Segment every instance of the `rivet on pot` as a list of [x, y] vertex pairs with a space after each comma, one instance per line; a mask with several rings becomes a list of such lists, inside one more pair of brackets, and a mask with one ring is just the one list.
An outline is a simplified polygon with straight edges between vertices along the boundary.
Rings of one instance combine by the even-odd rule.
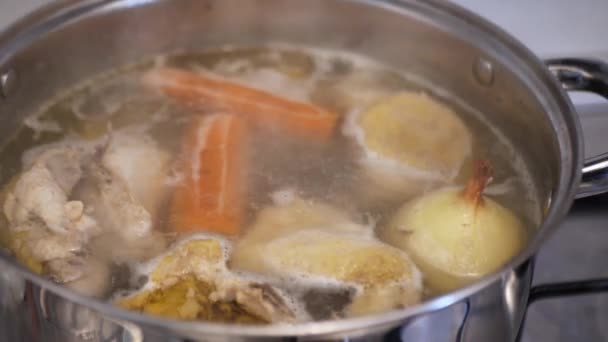
[[489, 86], [493, 84], [494, 78], [494, 67], [492, 63], [483, 57], [478, 57], [473, 64], [473, 74], [475, 78], [480, 84], [484, 86]]
[[8, 70], [8, 71], [0, 73], [0, 95], [2, 98], [6, 98], [10, 95], [13, 90], [15, 86], [16, 80], [16, 75], [14, 71], [15, 70]]

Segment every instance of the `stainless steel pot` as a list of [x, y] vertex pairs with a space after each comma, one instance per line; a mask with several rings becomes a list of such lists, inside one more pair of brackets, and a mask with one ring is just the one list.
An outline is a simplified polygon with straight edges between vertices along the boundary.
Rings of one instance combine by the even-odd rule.
[[478, 110], [508, 138], [531, 168], [543, 212], [543, 220], [529, 246], [501, 270], [468, 287], [407, 309], [363, 318], [288, 326], [250, 327], [203, 323], [174, 322], [123, 311], [105, 303], [82, 297], [29, 272], [5, 255], [0, 258], [0, 337], [3, 341], [163, 341], [199, 340], [206, 341], [345, 339], [376, 340], [398, 325], [403, 327], [399, 332], [407, 341], [513, 341], [522, 321], [530, 292], [533, 255], [567, 212], [574, 198], [608, 191], [608, 156], [604, 155], [583, 166], [582, 139], [577, 117], [562, 87], [594, 91], [608, 97], [608, 69], [599, 63], [574, 60], [550, 61], [548, 68], [524, 47], [499, 29], [470, 13], [444, 1], [298, 0], [83, 0], [63, 0], [44, 7], [15, 24], [0, 37], [0, 138], [9, 139], [22, 120], [63, 89], [99, 72], [149, 56], [180, 49], [198, 49], [226, 44], [247, 45], [269, 42], [285, 42], [352, 51], [407, 71], [445, 89]]

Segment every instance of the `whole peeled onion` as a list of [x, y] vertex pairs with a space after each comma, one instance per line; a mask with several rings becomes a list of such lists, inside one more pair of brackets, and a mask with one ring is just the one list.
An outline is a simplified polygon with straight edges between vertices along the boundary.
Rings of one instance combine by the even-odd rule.
[[488, 162], [476, 162], [474, 175], [465, 188], [445, 187], [419, 197], [401, 207], [391, 221], [379, 231], [380, 238], [386, 242], [407, 251], [422, 272], [427, 286], [432, 290], [438, 292], [446, 292], [466, 285], [481, 277], [497, 270], [521, 250], [528, 238], [523, 224], [511, 211], [487, 196], [482, 195], [492, 176], [492, 168]]

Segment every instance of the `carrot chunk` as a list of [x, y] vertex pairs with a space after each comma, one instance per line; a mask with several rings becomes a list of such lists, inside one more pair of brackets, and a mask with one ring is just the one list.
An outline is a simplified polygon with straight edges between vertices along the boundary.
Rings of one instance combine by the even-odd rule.
[[179, 233], [206, 231], [227, 235], [238, 234], [243, 221], [246, 192], [246, 173], [248, 165], [247, 149], [248, 145], [248, 127], [242, 117], [229, 114], [214, 114], [194, 118], [184, 138], [181, 157], [178, 162], [184, 178], [176, 188], [173, 196], [170, 217], [171, 229]]
[[164, 67], [154, 69], [145, 74], [143, 81], [151, 87], [159, 89], [168, 96], [187, 105], [231, 112], [244, 115], [254, 124], [265, 127], [271, 127], [275, 125], [291, 134], [311, 139], [326, 140], [330, 138], [335, 130], [338, 120], [337, 114], [317, 106], [280, 97], [268, 92], [249, 87], [215, 76], [200, 74], [173, 68]]

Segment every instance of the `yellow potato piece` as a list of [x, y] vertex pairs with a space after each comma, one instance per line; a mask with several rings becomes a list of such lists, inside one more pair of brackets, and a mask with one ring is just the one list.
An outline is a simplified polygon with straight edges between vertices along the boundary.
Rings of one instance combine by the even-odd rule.
[[523, 224], [507, 209], [488, 197], [484, 197], [477, 208], [462, 197], [462, 190], [455, 188], [444, 188], [420, 197], [401, 208], [391, 222], [379, 232], [381, 239], [408, 252], [425, 276], [425, 281], [434, 291], [445, 292], [464, 286], [483, 276], [495, 271], [507, 262], [522, 249], [527, 239], [527, 235]]
[[409, 263], [403, 252], [374, 240], [349, 237], [317, 230], [305, 230], [271, 242], [264, 248], [270, 264], [276, 273], [288, 272], [312, 274], [369, 287], [402, 280], [406, 276], [412, 274], [414, 266]]
[[267, 264], [268, 272], [278, 275], [299, 275], [318, 276], [360, 286], [360, 290], [347, 310], [347, 314], [351, 316], [374, 313], [407, 306], [416, 303], [420, 300], [420, 277], [414, 265], [403, 252], [372, 239], [348, 236], [311, 229], [298, 232], [270, 242], [264, 250], [265, 255], [264, 260]]
[[431, 177], [447, 180], [453, 179], [459, 171], [466, 158], [471, 154], [472, 146], [471, 136], [467, 128], [459, 117], [447, 106], [434, 100], [426, 94], [411, 92], [403, 92], [380, 101], [366, 110], [357, 117], [356, 123], [363, 132], [363, 141], [364, 149], [378, 157], [393, 161], [420, 174], [427, 174]]
[[419, 271], [405, 253], [373, 238], [371, 228], [359, 225], [349, 220], [342, 212], [325, 205], [296, 199], [291, 205], [272, 207], [263, 210], [252, 228], [235, 248], [231, 258], [231, 266], [238, 269], [286, 278], [300, 275], [316, 277], [347, 283], [358, 287], [359, 291], [346, 311], [351, 316], [374, 313], [407, 306], [416, 303], [420, 300], [421, 283]]
[[180, 246], [173, 252], [162, 257], [158, 262], [150, 275], [150, 280], [157, 283], [168, 282], [179, 278], [186, 274], [194, 273], [198, 275], [207, 271], [215, 271], [224, 267], [224, 251], [223, 247], [219, 241], [215, 239], [195, 239], [187, 242]]
[[373, 233], [369, 228], [353, 223], [348, 216], [333, 207], [320, 203], [297, 199], [286, 205], [269, 207], [260, 211], [253, 226], [248, 229], [247, 234], [238, 241], [230, 257], [230, 267], [256, 272], [264, 272], [265, 268], [259, 261], [260, 256], [264, 254], [262, 248], [271, 240], [307, 228], [323, 227], [329, 230], [357, 234], [369, 235]]

